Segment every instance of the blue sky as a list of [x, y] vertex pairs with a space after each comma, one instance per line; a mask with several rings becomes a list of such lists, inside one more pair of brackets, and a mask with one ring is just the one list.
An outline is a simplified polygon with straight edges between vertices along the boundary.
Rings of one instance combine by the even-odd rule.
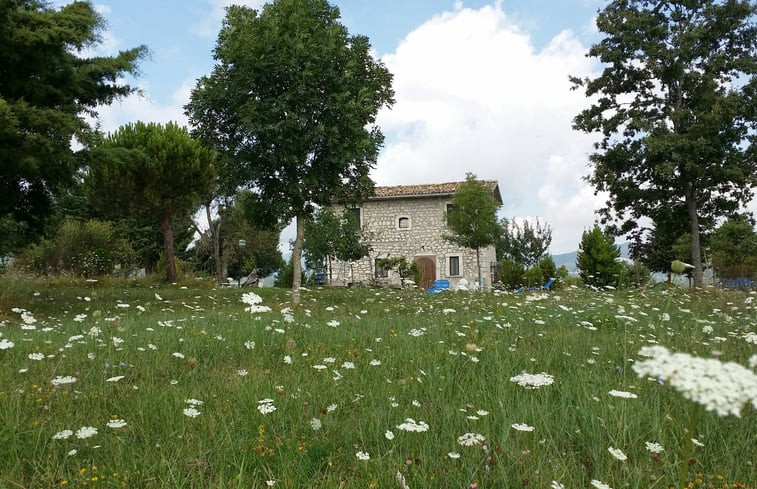
[[[571, 91], [567, 75], [590, 75], [600, 68], [584, 54], [599, 38], [592, 20], [605, 2], [598, 0], [456, 0], [336, 0], [349, 32], [368, 36], [375, 51], [393, 73], [397, 103], [379, 114], [378, 121], [387, 139], [372, 176], [378, 185], [420, 184], [462, 180], [467, 172], [499, 181], [504, 203], [499, 215], [510, 218], [535, 218], [548, 222], [553, 228], [553, 254], [576, 250], [582, 231], [594, 225], [594, 211], [605, 201], [582, 181], [595, 137], [571, 131], [571, 119], [588, 104], [580, 92]], [[110, 54], [142, 44], [148, 47], [151, 55], [141, 64], [141, 76], [133, 82], [142, 87], [145, 97], [132, 97], [100, 110], [99, 125], [108, 132], [135, 120], [187, 123], [182, 110], [198, 77], [208, 74], [213, 66], [212, 52], [226, 5], [237, 2], [259, 9], [262, 0], [116, 0], [93, 3], [107, 21], [102, 43], [93, 53]], [[291, 238], [291, 230], [286, 230], [283, 242]], [[57, 0], [55, 6], [69, 2]]]

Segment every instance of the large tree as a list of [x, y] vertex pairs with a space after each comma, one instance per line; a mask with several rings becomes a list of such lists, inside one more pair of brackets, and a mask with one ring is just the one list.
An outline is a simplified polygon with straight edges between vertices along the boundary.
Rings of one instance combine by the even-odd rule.
[[754, 145], [757, 84], [757, 29], [754, 22], [757, 4], [748, 0], [613, 0], [598, 14], [597, 27], [606, 37], [590, 48], [589, 55], [604, 63], [602, 74], [594, 78], [572, 79], [594, 103], [575, 118], [574, 127], [582, 131], [600, 133], [602, 138], [591, 158], [594, 173], [588, 178], [597, 191], [607, 192], [609, 197], [603, 218], [623, 221], [620, 231], [629, 232], [643, 215], [654, 219], [662, 207], [684, 206], [690, 234], [695, 286], [702, 286], [702, 263], [700, 255], [700, 219], [731, 213], [751, 198], [752, 188], [757, 182], [757, 162]]
[[603, 231], [599, 226], [595, 225], [592, 230], [583, 232], [577, 256], [576, 267], [584, 283], [596, 286], [604, 286], [614, 284], [618, 284], [622, 266], [618, 259], [620, 255], [620, 248], [614, 244], [614, 239], [611, 233]]
[[315, 205], [327, 205], [334, 201], [360, 201], [369, 194], [373, 185], [368, 176], [384, 138], [374, 121], [378, 110], [393, 103], [392, 76], [380, 61], [373, 57], [367, 37], [350, 34], [339, 21], [339, 10], [324, 0], [276, 0], [264, 6], [261, 12], [240, 6], [229, 6], [214, 54], [217, 64], [211, 74], [199, 80], [185, 109], [198, 135], [213, 143], [229, 166], [228, 174], [233, 184], [250, 187], [284, 220], [296, 219], [296, 236], [293, 251], [295, 301], [300, 284], [301, 258], [305, 222]]
[[447, 240], [464, 247], [476, 250], [479, 289], [484, 286], [480, 262], [480, 248], [491, 245], [495, 243], [500, 229], [496, 214], [500, 204], [493, 195], [491, 190], [472, 173], [467, 173], [465, 182], [461, 183], [453, 196], [452, 205], [447, 214], [447, 224], [452, 234], [444, 236]]
[[[46, 217], [54, 211], [54, 195], [62, 187], [69, 183], [82, 163], [82, 155], [70, 149], [73, 138], [87, 146], [93, 131], [84, 118], [96, 116], [98, 107], [135, 92], [135, 88], [122, 82], [123, 75], [136, 73], [138, 60], [146, 53], [146, 48], [138, 47], [111, 57], [87, 57], [83, 52], [99, 43], [104, 21], [90, 2], [78, 1], [55, 10], [48, 2], [37, 0], [2, 0], [0, 4], [0, 131], [0, 231], [12, 231], [18, 247], [40, 235]], [[11, 236], [0, 236], [0, 253], [7, 252]]]
[[514, 219], [510, 220], [503, 218], [499, 224], [499, 232], [496, 243], [498, 260], [508, 259], [520, 266], [527, 269], [537, 266], [548, 250], [552, 239], [552, 227], [547, 223], [541, 223], [537, 217], [535, 224], [531, 224], [528, 220], [524, 220], [521, 226]]
[[137, 122], [123, 126], [97, 144], [93, 151], [88, 182], [93, 200], [99, 208], [120, 216], [133, 214], [151, 218], [160, 225], [163, 238], [167, 280], [172, 283], [178, 279], [174, 259], [174, 221], [188, 217], [200, 204], [200, 196], [206, 193], [214, 179], [213, 153], [190, 136], [186, 129], [173, 123], [162, 124]]

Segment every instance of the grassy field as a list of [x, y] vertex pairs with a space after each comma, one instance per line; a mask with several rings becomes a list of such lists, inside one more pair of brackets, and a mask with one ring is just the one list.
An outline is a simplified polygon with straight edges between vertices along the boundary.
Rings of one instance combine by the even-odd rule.
[[[544, 293], [425, 293], [407, 290], [306, 290], [298, 307], [294, 307], [286, 290], [256, 290], [268, 312], [246, 312], [242, 291], [194, 287], [106, 286], [99, 283], [48, 284], [3, 278], [0, 282], [0, 488], [96, 487], [215, 488], [314, 487], [342, 488], [667, 488], [678, 484], [680, 467], [685, 466], [689, 487], [757, 487], [757, 410], [746, 404], [738, 417], [703, 411], [697, 425], [689, 422], [697, 406], [662, 380], [639, 375], [631, 368], [643, 346], [659, 344], [676, 351], [747, 365], [757, 350], [757, 315], [751, 294], [736, 292], [689, 292], [681, 290], [601, 291], [575, 288]], [[525, 372], [546, 385], [530, 389], [511, 379]], [[663, 450], [648, 451], [647, 442], [659, 444]]]

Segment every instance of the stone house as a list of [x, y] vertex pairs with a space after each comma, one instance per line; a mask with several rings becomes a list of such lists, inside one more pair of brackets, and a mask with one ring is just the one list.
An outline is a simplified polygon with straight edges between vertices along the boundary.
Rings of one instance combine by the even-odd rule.
[[[479, 272], [476, 266], [476, 250], [463, 248], [444, 239], [450, 232], [446, 224], [446, 213], [452, 204], [452, 197], [463, 181], [435, 184], [376, 187], [374, 195], [357, 207], [349, 208], [355, 215], [361, 228], [369, 240], [371, 249], [370, 255], [356, 262], [333, 262], [331, 273], [333, 285], [367, 284], [374, 282], [392, 285], [400, 284], [400, 278], [396, 270], [387, 270], [378, 265], [379, 259], [403, 257], [418, 264], [422, 278], [418, 286], [429, 290], [437, 279], [449, 280], [451, 289], [456, 287], [462, 278], [472, 286], [478, 282]], [[485, 288], [491, 286], [496, 263], [495, 246], [480, 249], [480, 266]], [[498, 202], [502, 201], [497, 181], [483, 181]]]

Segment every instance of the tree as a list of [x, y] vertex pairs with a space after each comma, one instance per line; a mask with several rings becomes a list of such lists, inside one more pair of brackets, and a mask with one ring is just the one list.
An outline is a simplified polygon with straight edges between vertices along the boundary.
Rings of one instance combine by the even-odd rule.
[[[90, 2], [77, 1], [56, 10], [47, 2], [36, 0], [5, 0], [0, 3], [0, 133], [0, 232], [0, 254], [10, 251], [9, 246], [19, 247], [42, 235], [45, 218], [55, 213], [54, 197], [60, 188], [70, 184], [78, 169], [83, 163], [83, 151], [73, 152], [70, 142], [75, 139], [87, 146], [94, 134], [84, 117], [96, 117], [96, 108], [133, 93], [135, 88], [120, 81], [126, 73], [136, 75], [138, 62], [147, 53], [144, 46], [124, 51], [113, 57], [86, 57], [83, 50], [99, 44], [104, 21]], [[5, 230], [12, 232], [6, 240]]]
[[324, 0], [276, 0], [264, 6], [261, 12], [239, 6], [229, 6], [214, 53], [217, 64], [212, 73], [198, 81], [186, 110], [197, 135], [213, 144], [230, 167], [229, 174], [234, 185], [244, 185], [255, 191], [284, 220], [295, 219], [297, 231], [293, 249], [293, 300], [298, 300], [305, 222], [314, 207], [328, 205], [335, 201], [354, 202], [363, 200], [374, 186], [367, 173], [374, 167], [383, 136], [375, 122], [378, 110], [393, 103], [392, 76], [382, 63], [372, 56], [368, 37], [350, 34], [339, 21], [339, 10]]
[[494, 244], [497, 238], [499, 227], [497, 222], [496, 213], [500, 205], [490, 189], [482, 182], [476, 179], [475, 175], [467, 172], [465, 181], [459, 186], [452, 199], [452, 206], [447, 214], [447, 224], [452, 234], [444, 237], [449, 241], [464, 247], [476, 250], [478, 277], [479, 288], [483, 286], [483, 282], [480, 261], [480, 248]]
[[602, 74], [592, 79], [571, 78], [576, 87], [584, 87], [586, 96], [596, 101], [573, 120], [577, 130], [601, 133], [602, 138], [591, 158], [594, 173], [588, 178], [597, 191], [608, 192], [607, 206], [603, 211], [604, 219], [624, 220], [621, 230], [627, 233], [643, 215], [654, 219], [659, 208], [682, 206], [686, 209], [691, 242], [695, 286], [702, 286], [702, 262], [700, 256], [700, 219], [731, 213], [752, 197], [751, 189], [757, 182], [757, 161], [754, 148], [756, 112], [757, 30], [754, 23], [757, 4], [748, 0], [673, 0], [662, 2], [647, 0], [613, 0], [597, 16], [597, 26], [606, 38], [590, 48], [589, 55], [605, 63]]
[[121, 216], [132, 213], [152, 218], [154, 222], [159, 223], [163, 238], [167, 280], [173, 283], [178, 279], [174, 259], [174, 247], [173, 224], [176, 219], [185, 218], [196, 209], [199, 203], [199, 197], [212, 185], [214, 173], [212, 152], [201, 145], [199, 141], [192, 139], [186, 129], [172, 123], [164, 125], [138, 122], [123, 126], [99, 142], [93, 152], [88, 182], [93, 200], [100, 209], [111, 209], [113, 213]]
[[524, 220], [522, 227], [514, 220], [502, 219], [499, 224], [500, 228], [496, 243], [497, 247], [497, 258], [502, 259], [509, 259], [527, 269], [535, 267], [545, 255], [551, 243], [552, 237], [552, 230], [548, 223], [541, 224], [537, 217], [535, 225], [531, 225], [528, 220]]
[[576, 266], [584, 283], [596, 286], [603, 286], [617, 283], [621, 269], [621, 265], [617, 260], [620, 256], [620, 248], [616, 246], [612, 235], [601, 230], [596, 224], [591, 231], [583, 231], [579, 248]]
[[337, 215], [331, 207], [320, 208], [312, 219], [308, 219], [305, 224], [305, 239], [303, 249], [305, 253], [306, 263], [309, 268], [322, 269], [325, 262], [326, 268], [329, 272], [329, 281], [331, 281], [332, 263], [333, 259], [348, 262], [358, 260], [368, 255], [370, 249], [364, 238], [363, 234], [358, 226], [354, 213], [344, 210], [341, 216]]
[[757, 268], [757, 235], [751, 222], [745, 216], [736, 216], [724, 222], [713, 234], [711, 240], [713, 265], [720, 278], [742, 278], [753, 277]]

